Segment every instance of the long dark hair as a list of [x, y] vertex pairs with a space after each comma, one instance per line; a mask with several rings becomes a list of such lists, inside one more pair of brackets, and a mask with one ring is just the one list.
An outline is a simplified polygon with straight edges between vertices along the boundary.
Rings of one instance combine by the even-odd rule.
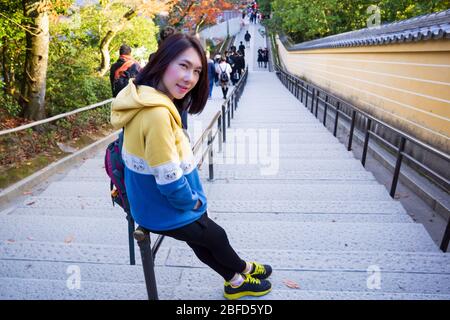
[[182, 99], [174, 99], [174, 103], [180, 113], [187, 111], [191, 114], [197, 114], [202, 112], [207, 102], [209, 93], [208, 72], [206, 56], [203, 48], [197, 38], [185, 34], [177, 33], [166, 38], [160, 45], [158, 49], [147, 64], [139, 73], [134, 81], [135, 85], [145, 85], [157, 88], [158, 84], [162, 79], [164, 73], [171, 62], [178, 57], [181, 53], [190, 48], [194, 48], [200, 56], [202, 67], [198, 82], [192, 90]]

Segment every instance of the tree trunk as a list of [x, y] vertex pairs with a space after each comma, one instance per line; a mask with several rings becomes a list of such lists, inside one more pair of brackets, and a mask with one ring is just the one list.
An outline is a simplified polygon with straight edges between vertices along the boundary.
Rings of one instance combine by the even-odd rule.
[[30, 11], [30, 5], [40, 1], [24, 0], [24, 14], [32, 19], [32, 24], [28, 28], [26, 34], [27, 44], [25, 66], [20, 103], [23, 109], [23, 116], [28, 119], [37, 120], [45, 118], [45, 104], [46, 78], [48, 63], [49, 39], [49, 19], [47, 10], [39, 11], [35, 9]]
[[116, 34], [116, 32], [109, 30], [105, 36], [102, 40], [100, 45], [101, 59], [101, 64], [100, 68], [99, 73], [100, 76], [104, 76], [107, 72], [109, 70], [110, 64], [110, 59], [109, 46]]
[[100, 47], [101, 56], [102, 58], [99, 73], [100, 76], [104, 76], [108, 71], [110, 67], [110, 59], [109, 46], [111, 42], [118, 32], [124, 28], [126, 23], [136, 16], [137, 14], [135, 10], [131, 9], [122, 17], [121, 22], [114, 27], [106, 33], [105, 37], [101, 40]]

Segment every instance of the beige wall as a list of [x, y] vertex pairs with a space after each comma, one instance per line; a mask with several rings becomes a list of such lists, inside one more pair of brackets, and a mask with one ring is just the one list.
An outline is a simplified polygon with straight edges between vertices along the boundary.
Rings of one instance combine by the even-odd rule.
[[413, 43], [349, 48], [321, 49], [297, 51], [287, 51], [282, 43], [277, 39], [280, 58], [290, 72], [303, 77], [321, 87], [339, 96], [375, 116], [421, 140], [445, 152], [450, 154], [450, 40], [432, 40]]

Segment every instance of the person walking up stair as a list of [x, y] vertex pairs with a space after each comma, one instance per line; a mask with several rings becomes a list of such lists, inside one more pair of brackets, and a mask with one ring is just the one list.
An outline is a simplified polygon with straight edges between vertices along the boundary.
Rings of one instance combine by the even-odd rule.
[[217, 66], [216, 71], [219, 77], [219, 81], [222, 89], [223, 94], [223, 98], [226, 99], [227, 95], [230, 78], [231, 72], [232, 74], [232, 69], [229, 63], [226, 62], [226, 57], [222, 57], [221, 60], [220, 64]]
[[246, 47], [249, 48], [250, 46], [250, 42], [251, 36], [249, 32], [248, 31], [247, 29], [245, 36], [244, 34], [244, 39], [246, 42]]

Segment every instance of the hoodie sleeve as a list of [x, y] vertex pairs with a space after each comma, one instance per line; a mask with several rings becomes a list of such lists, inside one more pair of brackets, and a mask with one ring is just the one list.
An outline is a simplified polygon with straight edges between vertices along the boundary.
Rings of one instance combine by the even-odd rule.
[[191, 189], [187, 179], [184, 177], [176, 147], [175, 137], [172, 128], [170, 112], [164, 108], [155, 108], [152, 112], [151, 120], [146, 128], [144, 126], [145, 144], [145, 158], [154, 173], [155, 178], [159, 191], [166, 197], [173, 207], [185, 211], [192, 210], [197, 202], [199, 198], [197, 193]]

